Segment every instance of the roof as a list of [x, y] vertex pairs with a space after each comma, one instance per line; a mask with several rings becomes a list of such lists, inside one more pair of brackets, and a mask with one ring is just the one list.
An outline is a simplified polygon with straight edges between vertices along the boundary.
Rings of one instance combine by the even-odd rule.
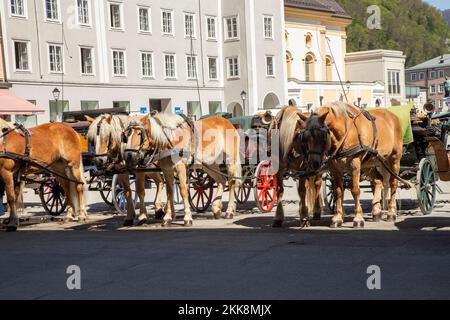
[[285, 0], [285, 6], [303, 9], [319, 11], [331, 13], [335, 17], [339, 18], [352, 19], [352, 17], [334, 0]]
[[[444, 54], [446, 55], [436, 57], [432, 59], [412, 67], [407, 69], [406, 71], [418, 70], [427, 69], [441, 68], [446, 67], [450, 67], [450, 54]], [[441, 60], [443, 60], [443, 63], [441, 63]]]
[[0, 89], [0, 114], [5, 115], [27, 115], [42, 114], [45, 110], [31, 103], [23, 98], [16, 95], [7, 89]]
[[127, 112], [125, 107], [121, 107], [119, 108], [112, 108], [102, 109], [90, 110], [72, 111], [64, 112], [63, 115], [63, 120], [65, 121], [69, 120], [74, 121], [82, 121], [86, 120], [84, 116], [87, 115], [93, 118], [95, 118], [103, 114], [121, 114], [128, 115], [129, 113]]

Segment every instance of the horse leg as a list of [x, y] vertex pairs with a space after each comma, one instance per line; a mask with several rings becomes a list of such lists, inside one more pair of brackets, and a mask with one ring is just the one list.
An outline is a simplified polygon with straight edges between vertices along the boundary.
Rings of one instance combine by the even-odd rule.
[[313, 213], [313, 220], [321, 220], [321, 215], [323, 206], [322, 189], [322, 185], [323, 181], [321, 177], [317, 176], [314, 180], [315, 195]]
[[382, 205], [381, 201], [382, 199], [383, 183], [383, 179], [381, 175], [375, 170], [373, 171], [376, 171], [371, 174], [372, 182], [374, 189], [374, 194], [372, 204], [372, 214], [373, 220], [374, 222], [378, 222], [381, 220], [382, 216]]
[[284, 194], [284, 186], [283, 182], [284, 176], [284, 168], [280, 168], [277, 174], [277, 207], [275, 215], [272, 226], [274, 228], [281, 228], [283, 224], [284, 218], [283, 198]]
[[6, 227], [6, 232], [12, 232], [16, 231], [19, 225], [19, 219], [16, 212], [16, 195], [14, 185], [14, 180], [13, 173], [9, 171], [3, 170], [1, 175], [4, 183], [5, 183], [5, 191], [9, 208], [10, 215], [9, 222]]
[[166, 187], [167, 201], [165, 209], [165, 214], [163, 220], [163, 226], [170, 226], [171, 222], [175, 219], [174, 200], [174, 181], [175, 179], [174, 174], [174, 170], [173, 166], [172, 166], [167, 167], [169, 168], [165, 167], [162, 168], [166, 183]]
[[297, 189], [300, 200], [299, 209], [300, 221], [300, 225], [302, 228], [305, 227], [310, 227], [310, 219], [308, 210], [307, 195], [307, 187], [312, 188], [312, 186], [308, 185], [309, 186], [305, 185], [310, 181], [307, 179], [300, 179], [298, 183], [298, 187]]
[[[228, 179], [229, 191], [229, 200], [226, 212], [226, 214], [225, 218], [228, 219], [232, 219], [236, 213], [236, 202], [235, 191], [238, 186], [243, 182], [238, 179], [234, 178], [230, 178]], [[238, 164], [230, 164], [228, 165], [228, 169], [227, 171], [229, 176], [233, 177], [237, 177], [241, 175], [241, 169]]]
[[342, 173], [338, 171], [333, 171], [332, 173], [334, 180], [335, 191], [336, 197], [336, 211], [332, 219], [331, 228], [337, 228], [341, 227], [344, 221], [343, 218], [344, 210], [343, 206], [344, 190], [344, 185], [343, 181], [344, 177]]
[[[222, 199], [224, 191], [226, 180], [223, 176], [216, 173], [205, 168], [204, 169], [208, 174], [211, 178], [215, 180], [217, 184], [217, 189], [215, 197], [212, 206], [212, 212], [214, 216], [215, 219], [219, 219], [221, 218], [222, 210], [223, 202], [222, 204]], [[217, 165], [214, 169], [216, 170], [220, 170]]]
[[71, 222], [75, 221], [74, 211], [73, 206], [72, 199], [70, 196], [70, 188], [69, 183], [67, 180], [60, 178], [56, 178], [59, 184], [62, 188], [63, 189], [67, 199], [68, 204], [66, 214], [64, 220], [65, 223]]
[[[393, 176], [391, 174], [390, 179], [390, 191], [391, 195], [390, 196], [388, 212], [387, 221], [391, 222], [395, 222], [397, 215], [397, 203], [396, 199], [397, 195], [398, 183], [397, 179]], [[400, 161], [395, 161], [395, 162], [392, 167], [393, 171], [398, 174], [400, 170]]]
[[147, 222], [148, 218], [147, 209], [146, 210], [145, 199], [145, 174], [139, 173], [141, 174], [136, 174], [136, 191], [139, 197], [140, 207], [140, 212], [138, 218], [138, 225], [141, 225]]
[[159, 220], [163, 218], [164, 216], [164, 205], [161, 201], [161, 197], [162, 191], [164, 188], [164, 180], [161, 174], [157, 173], [153, 175], [152, 176], [152, 177], [156, 185], [156, 193], [154, 202], [155, 208], [155, 219]]
[[188, 198], [189, 196], [187, 178], [187, 169], [185, 164], [180, 162], [177, 166], [177, 170], [179, 182], [180, 193], [183, 201], [184, 209], [184, 225], [187, 226], [192, 226], [193, 224], [193, 220], [192, 213], [190, 209], [189, 199]]
[[353, 222], [354, 228], [363, 228], [365, 223], [363, 215], [363, 212], [360, 201], [360, 188], [359, 183], [360, 185], [361, 169], [361, 160], [358, 158], [352, 160], [351, 166], [352, 168], [352, 186], [351, 191], [354, 199], [355, 207], [355, 216]]
[[123, 174], [119, 174], [118, 179], [119, 177], [119, 182], [122, 186], [124, 190], [124, 195], [126, 199], [127, 203], [127, 213], [123, 226], [127, 227], [132, 226], [134, 222], [135, 214], [134, 200], [132, 197], [132, 195], [130, 183], [129, 174], [125, 173]]

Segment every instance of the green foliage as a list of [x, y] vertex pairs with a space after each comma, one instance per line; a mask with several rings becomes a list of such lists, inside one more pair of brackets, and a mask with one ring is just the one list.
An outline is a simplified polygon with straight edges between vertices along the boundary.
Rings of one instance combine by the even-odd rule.
[[[450, 39], [450, 27], [440, 11], [420, 0], [336, 0], [354, 20], [347, 30], [348, 39], [347, 43], [349, 52], [379, 49], [401, 50], [407, 55], [406, 66], [410, 67], [450, 51], [447, 40]], [[372, 5], [378, 5], [381, 10], [381, 30], [368, 30], [367, 21], [370, 15], [366, 9]]]

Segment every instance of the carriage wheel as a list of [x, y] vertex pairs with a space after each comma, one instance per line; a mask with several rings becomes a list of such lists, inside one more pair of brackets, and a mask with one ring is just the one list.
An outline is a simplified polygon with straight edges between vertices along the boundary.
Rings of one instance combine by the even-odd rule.
[[425, 215], [431, 214], [435, 206], [437, 186], [436, 185], [436, 175], [432, 164], [430, 160], [426, 158], [421, 160], [419, 166], [419, 170], [417, 174], [417, 179], [418, 185], [416, 186], [419, 205], [422, 212]]
[[111, 188], [112, 183], [112, 179], [101, 179], [98, 183], [98, 188], [101, 197], [106, 204], [112, 207], [114, 207], [113, 197], [112, 186]]
[[[235, 189], [235, 197], [237, 201], [238, 204], [243, 204], [247, 202], [250, 196], [251, 191], [253, 187], [252, 179], [250, 178], [251, 179], [246, 179], [242, 181], [239, 187], [240, 188]], [[252, 175], [252, 174], [251, 170], [247, 169], [244, 173], [243, 177], [248, 177]]]
[[275, 205], [276, 200], [277, 186], [277, 178], [272, 166], [269, 161], [262, 161], [258, 166], [256, 170], [256, 179], [254, 192], [257, 205], [261, 213], [266, 213], [271, 212]]
[[58, 216], [64, 213], [66, 209], [68, 204], [68, 200], [62, 187], [55, 178], [50, 178], [44, 183], [40, 185], [39, 191], [39, 195], [43, 206], [45, 211], [49, 214], [53, 216]]
[[188, 198], [191, 208], [198, 213], [202, 213], [206, 211], [210, 206], [213, 198], [214, 180], [204, 171], [200, 169], [195, 169], [189, 171], [189, 196]]
[[[119, 213], [123, 214], [127, 214], [127, 210], [128, 204], [125, 195], [124, 189], [119, 179], [119, 175], [113, 175], [111, 190], [112, 188], [112, 199], [114, 206]], [[134, 207], [136, 208], [138, 200], [138, 195], [136, 191], [136, 179], [131, 177], [130, 178], [130, 185], [132, 196]]]
[[322, 186], [322, 190], [323, 200], [327, 209], [328, 209], [330, 213], [334, 213], [336, 208], [336, 198], [334, 186], [334, 182], [333, 178], [330, 173], [325, 173], [322, 178], [323, 180]]

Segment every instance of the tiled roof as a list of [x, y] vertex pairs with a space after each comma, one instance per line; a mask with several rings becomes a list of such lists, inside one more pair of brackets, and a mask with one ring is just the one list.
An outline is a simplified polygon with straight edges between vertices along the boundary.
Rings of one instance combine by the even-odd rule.
[[320, 11], [332, 13], [334, 17], [342, 18], [351, 19], [351, 16], [345, 12], [345, 10], [334, 0], [285, 0], [285, 5], [289, 7], [293, 7], [297, 8]]
[[442, 56], [444, 57], [439, 56], [427, 61], [407, 69], [407, 71], [417, 70], [426, 69], [440, 68], [445, 67], [450, 67], [450, 54], [446, 54]]

